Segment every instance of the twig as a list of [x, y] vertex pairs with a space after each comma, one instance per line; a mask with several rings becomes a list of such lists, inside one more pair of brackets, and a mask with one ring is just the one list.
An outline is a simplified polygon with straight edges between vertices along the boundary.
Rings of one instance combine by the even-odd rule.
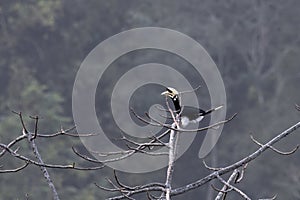
[[295, 108], [299, 111], [300, 111], [300, 106], [297, 104], [295, 104]]
[[128, 145], [126, 146], [131, 150], [135, 150], [133, 151], [138, 152], [153, 156], [164, 156], [169, 154], [165, 152], [151, 152], [145, 151], [141, 149], [132, 147]]
[[153, 146], [166, 146], [166, 143], [165, 145], [162, 141], [161, 143], [158, 139], [157, 141], [159, 141], [159, 143], [155, 143], [151, 141], [150, 142], [140, 143], [134, 141], [128, 138], [124, 137], [120, 138], [115, 140], [122, 140], [130, 143], [139, 147], [140, 146], [144, 146], [146, 147], [151, 146], [155, 147]]
[[116, 170], [113, 170], [114, 176], [115, 179], [117, 183], [120, 187], [125, 188], [128, 190], [133, 190], [136, 188], [128, 186], [120, 182], [119, 178], [117, 177]]
[[224, 197], [227, 195], [225, 194], [229, 192], [233, 190], [230, 188], [226, 190], [223, 190], [223, 187], [222, 189], [218, 189], [217, 187], [212, 184], [209, 186], [211, 186], [213, 190], [217, 191], [218, 193], [222, 193], [223, 194], [222, 199], [222, 200], [226, 199]]
[[[225, 183], [221, 190], [216, 197], [215, 200], [221, 200], [222, 197], [226, 195], [229, 191], [233, 190], [233, 188], [228, 187]], [[235, 169], [231, 175], [230, 176], [226, 183], [229, 184], [235, 180], [238, 175], [239, 172], [238, 169]]]
[[0, 147], [4, 149], [14, 157], [29, 163], [40, 167], [40, 166], [48, 168], [63, 169], [68, 169], [81, 170], [85, 171], [86, 170], [95, 170], [102, 169], [104, 166], [105, 165], [93, 167], [77, 167], [76, 168], [75, 163], [73, 163], [69, 165], [58, 165], [42, 163], [35, 161], [17, 153], [12, 150], [12, 149], [5, 145], [0, 143]]
[[[12, 146], [26, 138], [27, 138], [27, 135], [23, 135], [19, 136], [10, 142], [7, 146], [7, 148], [11, 148]], [[0, 157], [1, 157], [5, 154], [6, 150], [5, 147], [0, 153]]]
[[[224, 124], [232, 120], [236, 117], [237, 113], [234, 114], [229, 118], [223, 121], [217, 122], [211, 125], [204, 127], [196, 129], [190, 129], [174, 128], [167, 124], [162, 123], [152, 117], [147, 113], [144, 114], [152, 121], [148, 121], [138, 115], [132, 110], [131, 111], [133, 112], [134, 116], [138, 118], [141, 121], [147, 124], [154, 126], [163, 127], [167, 128], [171, 130], [182, 132], [198, 132], [207, 130], [218, 126], [222, 124]], [[152, 122], [153, 120], [154, 122], [154, 123]]]
[[64, 135], [72, 137], [89, 137], [99, 135], [96, 133], [89, 133], [85, 134], [73, 133], [68, 133], [71, 131], [75, 129], [76, 127], [77, 126], [73, 126], [73, 127], [66, 129], [65, 130], [61, 128], [61, 130], [55, 133], [49, 134], [37, 134], [38, 137], [46, 138], [57, 137], [55, 136], [60, 136]]
[[113, 192], [120, 192], [121, 194], [120, 196], [109, 198], [110, 200], [121, 199], [127, 199], [131, 196], [135, 194], [142, 193], [150, 191], [164, 191], [164, 185], [160, 183], [152, 183], [144, 185], [130, 186], [128, 186], [120, 182], [119, 178], [117, 176], [115, 171], [114, 170], [114, 175], [116, 182], [119, 186], [118, 186], [111, 181], [110, 179], [106, 178], [106, 179], [110, 184], [113, 188], [110, 188], [104, 187], [95, 183], [96, 187], [103, 190]]
[[96, 183], [94, 183], [96, 187], [98, 187], [100, 189], [105, 190], [103, 191], [116, 192], [120, 190], [121, 189], [115, 188], [107, 188], [100, 185]]
[[272, 197], [270, 198], [258, 199], [261, 200], [275, 200], [277, 198], [277, 194]]
[[222, 169], [223, 168], [217, 168], [208, 166], [205, 161], [204, 159], [203, 161], [202, 161], [205, 167], [206, 168], [213, 171], [218, 171]]
[[148, 200], [155, 200], [160, 198], [153, 195], [149, 193], [151, 192], [147, 192], [147, 196]]
[[[138, 189], [135, 190], [127, 193], [127, 196], [131, 196], [135, 194], [143, 193], [151, 191], [157, 191], [164, 192], [165, 190], [164, 186], [148, 186], [150, 187], [145, 187]], [[122, 195], [114, 197], [108, 198], [108, 200], [118, 200], [128, 198], [126, 197], [122, 194]], [[98, 184], [97, 188], [99, 186]], [[116, 191], [118, 191], [117, 189]]]
[[[60, 199], [57, 192], [52, 180], [50, 176], [46, 167], [44, 166], [39, 166], [43, 174], [43, 175], [46, 180], [48, 185], [52, 192], [52, 195], [54, 200], [58, 200]], [[29, 131], [28, 134], [28, 141], [30, 145], [37, 160], [43, 165], [44, 165], [44, 161], [43, 161], [35, 143], [35, 140], [33, 140], [33, 137], [36, 137], [36, 133], [32, 137], [32, 135]], [[36, 118], [36, 126], [37, 124], [38, 118]], [[37, 127], [36, 130], [34, 131], [37, 131]]]
[[35, 122], [34, 135], [32, 136], [30, 140], [32, 140], [36, 139], [38, 131], [38, 123], [39, 117], [37, 116], [33, 117], [31, 116], [29, 117], [35, 120]]
[[84, 159], [85, 160], [90, 161], [88, 162], [99, 163], [103, 163], [99, 161], [98, 160], [94, 159], [91, 158], [86, 155], [84, 155], [78, 152], [75, 147], [72, 147], [73, 152], [78, 156]]
[[191, 89], [193, 90], [188, 90], [180, 92], [179, 93], [179, 94], [192, 93], [199, 89], [200, 87], [201, 89], [201, 85], [197, 86], [198, 87]]
[[[272, 146], [269, 146], [269, 148], [273, 150], [275, 152], [281, 155], [290, 155], [294, 153], [298, 150], [299, 146], [299, 143], [295, 148], [290, 151], [286, 152], [281, 151]], [[263, 144], [262, 144], [255, 139], [251, 134], [250, 136], [251, 140], [255, 143], [260, 146], [263, 146]]]
[[249, 163], [246, 163], [239, 172], [238, 175], [237, 174], [235, 181], [234, 179], [234, 183], [238, 183], [243, 179], [245, 171]]
[[[115, 162], [129, 157], [133, 155], [137, 152], [142, 150], [154, 143], [152, 146], [165, 146], [165, 145], [160, 139], [166, 136], [170, 131], [171, 130], [168, 130], [156, 137], [154, 136], [151, 137], [155, 139], [152, 139], [151, 141], [147, 143], [143, 143], [139, 144], [139, 143], [134, 143], [139, 145], [138, 147], [134, 148], [127, 145], [130, 149], [130, 150], [125, 151], [107, 152], [97, 152], [92, 150], [88, 150], [92, 153], [94, 153], [100, 156], [106, 157], [114, 155], [122, 155], [122, 156], [115, 158], [108, 159], [99, 161], [91, 158], [78, 152], [75, 148], [72, 148], [75, 154], [88, 161], [89, 161], [97, 163], [102, 163]], [[153, 142], [157, 142], [156, 141], [160, 142], [163, 145], [156, 144]], [[145, 152], [144, 150], [143, 153]]]
[[[233, 186], [229, 183], [224, 180], [221, 176], [217, 175], [217, 177], [224, 185], [225, 186], [232, 189], [234, 191], [240, 195], [245, 199], [247, 200], [251, 200], [250, 197], [247, 196], [244, 192], [237, 188]], [[236, 175], [235, 173], [234, 176], [230, 177], [232, 176], [229, 177], [233, 179]], [[236, 169], [234, 172], [237, 171]]]
[[[174, 170], [174, 164], [176, 157], [176, 132], [173, 130], [171, 130], [169, 141], [169, 156], [168, 161], [169, 159], [167, 171], [166, 183], [165, 184], [166, 190], [165, 197], [166, 195], [166, 200], [170, 200], [171, 194], [171, 187], [172, 177]], [[173, 123], [172, 127], [176, 127], [175, 123]]]
[[19, 171], [27, 167], [29, 164], [27, 161], [23, 166], [20, 167], [15, 169], [1, 170], [0, 169], [0, 173], [14, 173]]
[[27, 134], [28, 132], [28, 130], [27, 130], [23, 119], [22, 112], [19, 112], [13, 111], [11, 112], [18, 115], [21, 122], [22, 127], [25, 133]]

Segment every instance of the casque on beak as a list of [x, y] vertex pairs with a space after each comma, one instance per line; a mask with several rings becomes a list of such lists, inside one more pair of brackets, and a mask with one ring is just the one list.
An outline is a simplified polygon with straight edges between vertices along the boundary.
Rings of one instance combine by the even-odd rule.
[[167, 91], [165, 91], [161, 93], [161, 95], [170, 96], [170, 93]]
[[169, 87], [167, 87], [165, 92], [162, 92], [161, 95], [164, 95], [168, 97], [173, 98], [177, 95], [179, 94], [177, 90], [173, 88]]

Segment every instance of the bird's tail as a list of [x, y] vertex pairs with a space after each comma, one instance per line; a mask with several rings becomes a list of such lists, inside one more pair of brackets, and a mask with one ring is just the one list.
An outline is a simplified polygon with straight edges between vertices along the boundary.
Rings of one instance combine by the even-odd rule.
[[213, 108], [209, 110], [205, 111], [205, 114], [209, 114], [213, 112], [214, 111], [216, 111], [222, 108], [224, 106], [222, 105], [220, 106], [219, 106], [215, 108]]

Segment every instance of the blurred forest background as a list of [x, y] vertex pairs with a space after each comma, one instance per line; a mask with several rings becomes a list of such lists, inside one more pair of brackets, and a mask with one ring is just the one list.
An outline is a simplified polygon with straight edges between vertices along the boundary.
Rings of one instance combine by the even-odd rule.
[[[223, 166], [233, 163], [257, 148], [249, 138], [250, 131], [259, 141], [265, 141], [299, 120], [299, 115], [294, 107], [294, 103], [300, 103], [300, 0], [232, 0], [222, 1], [218, 0], [156, 1], [146, 0], [114, 1], [97, 0], [85, 1], [76, 0], [30, 1], [20, 1], [0, 0], [0, 142], [6, 143], [20, 134], [21, 126], [16, 115], [12, 114], [11, 110], [21, 111], [28, 115], [40, 115], [42, 119], [39, 129], [41, 133], [50, 133], [59, 130], [61, 126], [66, 128], [72, 125], [72, 89], [77, 71], [86, 55], [98, 44], [105, 39], [122, 31], [137, 27], [150, 26], [164, 27], [177, 30], [190, 36], [202, 44], [216, 62], [224, 81], [227, 93], [228, 113], [238, 112], [238, 117], [226, 125], [214, 151], [206, 158], [207, 162]], [[300, 156], [299, 151], [290, 156], [281, 156], [269, 151], [249, 165], [240, 188], [253, 197], [270, 197], [278, 193], [278, 199], [300, 199]], [[104, 178], [112, 175], [112, 169], [106, 168], [101, 170], [84, 172], [68, 170], [49, 170], [61, 199], [86, 200], [103, 199], [111, 195], [96, 188], [93, 183], [108, 185]], [[28, 192], [30, 199], [51, 199], [51, 194], [39, 168], [32, 166], [18, 173], [0, 175], [0, 199], [24, 199]], [[49, 163], [86, 163], [75, 156], [71, 151], [72, 146], [82, 147], [80, 140], [68, 137], [61, 137], [54, 139], [38, 139], [38, 143], [44, 160]], [[197, 156], [203, 136], [198, 136], [190, 148], [178, 161], [175, 168], [174, 186], [181, 186], [204, 176], [208, 173]], [[181, 62], [174, 55], [153, 51], [139, 51], [120, 58], [109, 78], [114, 79], [123, 66], [134, 66], [140, 63], [154, 62], [163, 63], [173, 66]], [[132, 185], [155, 181], [164, 181], [165, 169], [145, 174], [133, 174], [119, 173], [122, 180]], [[210, 199], [217, 193], [211, 191], [210, 185], [200, 188], [174, 198], [175, 199]], [[281, 142], [277, 147], [282, 150], [289, 150], [300, 142], [300, 136], [296, 134]], [[13, 168], [21, 165], [7, 155], [0, 163], [6, 168]], [[96, 93], [100, 99], [110, 95], [110, 90], [104, 88]], [[207, 108], [210, 100], [205, 98], [201, 104]], [[97, 105], [97, 111], [101, 114], [104, 103]], [[28, 148], [25, 143], [21, 148], [24, 153]], [[148, 100], [141, 94], [140, 103]], [[200, 94], [207, 95], [207, 90], [201, 89]], [[160, 97], [158, 92], [149, 94]], [[230, 199], [240, 198], [231, 194]], [[200, 83], [191, 79], [195, 86]], [[187, 63], [183, 63], [180, 67], [184, 68]], [[115, 129], [113, 123], [111, 130]]]

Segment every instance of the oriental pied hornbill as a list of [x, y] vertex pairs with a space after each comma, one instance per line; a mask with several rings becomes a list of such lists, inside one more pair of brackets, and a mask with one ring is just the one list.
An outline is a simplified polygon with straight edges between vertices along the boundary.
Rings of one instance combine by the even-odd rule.
[[199, 108], [192, 107], [188, 106], [181, 106], [179, 97], [179, 93], [176, 89], [169, 87], [167, 87], [165, 92], [161, 93], [161, 95], [164, 95], [171, 98], [174, 104], [175, 110], [175, 111], [179, 116], [180, 114], [181, 124], [184, 127], [188, 125], [190, 123], [197, 123], [201, 121], [204, 117], [214, 111], [218, 110], [224, 106], [215, 107], [217, 108], [210, 109], [206, 111]]

